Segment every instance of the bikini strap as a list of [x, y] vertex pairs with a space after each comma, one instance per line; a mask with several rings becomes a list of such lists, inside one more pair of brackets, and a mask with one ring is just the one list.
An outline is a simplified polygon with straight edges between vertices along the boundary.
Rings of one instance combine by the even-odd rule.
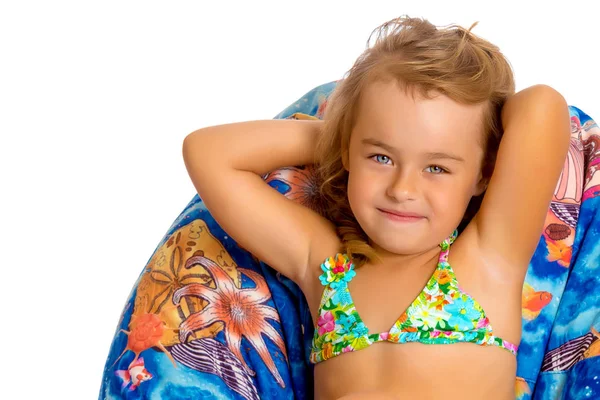
[[321, 264], [321, 269], [323, 273], [319, 278], [323, 286], [330, 286], [334, 289], [336, 289], [339, 283], [344, 284], [348, 283], [357, 274], [354, 270], [354, 265], [349, 256], [345, 253], [337, 253], [336, 255], [328, 258]]
[[455, 229], [452, 234], [448, 237], [439, 245], [441, 248], [439, 259], [438, 263], [447, 262], [448, 262], [448, 258], [450, 246], [456, 239], [458, 235], [458, 229]]

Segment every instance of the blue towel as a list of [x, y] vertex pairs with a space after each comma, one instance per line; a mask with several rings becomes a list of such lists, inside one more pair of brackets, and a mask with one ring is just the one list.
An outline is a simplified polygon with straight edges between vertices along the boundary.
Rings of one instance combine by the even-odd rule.
[[[197, 194], [170, 227], [140, 275], [127, 301], [107, 358], [99, 399], [186, 398], [221, 399], [309, 399], [313, 397], [313, 370], [308, 358], [314, 328], [305, 298], [297, 285], [257, 259], [227, 236], [206, 210]], [[577, 107], [570, 107], [572, 127], [571, 147], [536, 250], [529, 267], [523, 292], [523, 335], [517, 359], [516, 399], [600, 398], [600, 355], [599, 285], [600, 219], [597, 215], [600, 174], [595, 177], [596, 165], [600, 165], [600, 128]], [[267, 183], [291, 199], [312, 207], [318, 207], [318, 201], [297, 188], [311, 184], [312, 168], [300, 166], [279, 169], [264, 176]], [[316, 87], [277, 115], [276, 119], [322, 119], [328, 98], [339, 80]]]

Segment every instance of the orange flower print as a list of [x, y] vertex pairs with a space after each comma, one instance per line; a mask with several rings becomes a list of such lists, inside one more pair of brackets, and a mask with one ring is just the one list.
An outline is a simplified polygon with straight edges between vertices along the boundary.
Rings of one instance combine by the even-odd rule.
[[408, 316], [406, 312], [404, 312], [399, 318], [396, 323], [399, 327], [400, 326], [405, 323], [408, 319]]
[[438, 283], [440, 285], [444, 285], [450, 282], [451, 278], [448, 271], [444, 269], [437, 269], [434, 274], [434, 278]]
[[442, 294], [435, 296], [435, 300], [432, 305], [438, 310], [442, 310], [443, 309], [445, 305], [450, 304], [450, 302], [446, 299], [446, 295]]
[[324, 359], [328, 359], [332, 357], [333, 357], [333, 347], [331, 343], [329, 342], [328, 342], [324, 344], [322, 348], [323, 356]]

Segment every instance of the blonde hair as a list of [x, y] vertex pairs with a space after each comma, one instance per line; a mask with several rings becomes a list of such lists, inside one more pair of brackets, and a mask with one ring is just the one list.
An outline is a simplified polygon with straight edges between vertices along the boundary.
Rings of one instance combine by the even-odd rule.
[[[404, 90], [417, 90], [424, 98], [431, 98], [430, 92], [438, 92], [459, 103], [470, 104], [487, 103], [482, 118], [484, 160], [482, 164], [482, 175], [487, 179], [491, 178], [502, 133], [500, 113], [506, 99], [516, 91], [512, 69], [508, 61], [495, 45], [471, 33], [476, 21], [468, 30], [454, 24], [439, 29], [425, 19], [403, 16], [384, 23], [372, 32], [367, 42], [367, 48], [358, 58], [343, 80], [340, 80], [327, 102], [322, 135], [317, 145], [315, 162], [317, 176], [320, 181], [320, 193], [326, 205], [325, 216], [336, 224], [343, 249], [353, 260], [357, 267], [377, 258], [375, 251], [369, 244], [367, 236], [358, 223], [351, 210], [347, 196], [348, 173], [342, 163], [342, 158], [348, 151], [351, 132], [356, 121], [358, 101], [365, 87], [375, 81], [385, 81], [396, 80]], [[460, 232], [477, 212], [484, 194], [472, 198], [459, 228]], [[374, 32], [379, 32], [374, 46], [368, 47]]]

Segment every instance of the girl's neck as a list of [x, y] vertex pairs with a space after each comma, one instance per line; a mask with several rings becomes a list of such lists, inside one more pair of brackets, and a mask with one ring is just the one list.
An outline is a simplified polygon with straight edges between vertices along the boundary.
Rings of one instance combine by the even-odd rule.
[[375, 250], [381, 261], [378, 265], [386, 269], [391, 268], [395, 269], [399, 268], [406, 269], [420, 268], [425, 266], [429, 267], [433, 264], [437, 265], [441, 249], [438, 245], [430, 249], [418, 253], [408, 254], [398, 254], [390, 252], [380, 247], [373, 242], [369, 241], [369, 243]]

